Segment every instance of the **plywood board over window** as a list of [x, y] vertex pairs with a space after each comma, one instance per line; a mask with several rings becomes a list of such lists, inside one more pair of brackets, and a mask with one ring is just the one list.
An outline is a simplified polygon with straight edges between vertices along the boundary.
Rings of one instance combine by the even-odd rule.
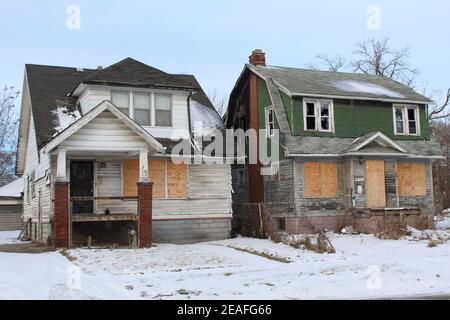
[[336, 163], [332, 162], [304, 162], [304, 196], [307, 198], [331, 198], [336, 197]]
[[167, 180], [168, 198], [186, 198], [187, 196], [187, 164], [175, 164], [171, 161], [167, 161]]
[[[158, 199], [164, 199], [169, 198], [174, 199], [187, 198], [187, 165], [185, 164], [176, 165], [172, 161], [163, 159], [153, 160], [149, 160], [149, 175], [150, 179], [153, 183], [153, 198]], [[123, 164], [124, 196], [137, 196], [137, 183], [139, 179], [139, 160], [125, 160]]]
[[415, 163], [411, 162], [397, 162], [397, 168], [398, 190], [399, 196], [426, 196], [426, 175], [425, 164], [419, 162]]

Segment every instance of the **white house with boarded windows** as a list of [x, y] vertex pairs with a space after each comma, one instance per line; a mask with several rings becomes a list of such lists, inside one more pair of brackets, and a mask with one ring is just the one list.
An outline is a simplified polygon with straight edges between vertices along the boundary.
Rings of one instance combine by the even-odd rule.
[[106, 68], [88, 69], [35, 65], [26, 65], [21, 112], [16, 174], [25, 178], [23, 218], [30, 236], [33, 240], [52, 243], [57, 247], [85, 245], [90, 237], [94, 244], [127, 244], [132, 229], [137, 233], [140, 247], [149, 246], [152, 241], [182, 243], [225, 238], [229, 236], [231, 216], [231, 182], [229, 165], [208, 165], [201, 161], [194, 164], [174, 162], [171, 158], [171, 149], [180, 142], [191, 144], [191, 126], [194, 121], [203, 121], [204, 129], [222, 129], [222, 121], [193, 75], [169, 74], [130, 58], [128, 58]]

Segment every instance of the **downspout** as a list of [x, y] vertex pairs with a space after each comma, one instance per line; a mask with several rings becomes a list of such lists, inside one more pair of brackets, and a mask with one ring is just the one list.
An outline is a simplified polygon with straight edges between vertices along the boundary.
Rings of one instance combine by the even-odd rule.
[[191, 118], [191, 112], [190, 108], [191, 106], [190, 101], [193, 94], [193, 92], [191, 91], [189, 91], [189, 95], [187, 99], [187, 103], [188, 117], [189, 135], [189, 138], [192, 145], [193, 143], [193, 137], [192, 133]]

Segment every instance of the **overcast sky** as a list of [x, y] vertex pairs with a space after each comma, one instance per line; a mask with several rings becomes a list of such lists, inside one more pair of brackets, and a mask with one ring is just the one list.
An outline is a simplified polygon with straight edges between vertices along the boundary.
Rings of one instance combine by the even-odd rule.
[[[265, 51], [268, 64], [297, 67], [304, 67], [315, 60], [316, 55], [322, 53], [338, 53], [350, 55], [357, 41], [370, 38], [389, 36], [394, 47], [399, 49], [411, 45], [411, 63], [421, 71], [420, 80], [430, 88], [446, 90], [450, 83], [450, 21], [448, 17], [450, 2], [442, 0], [412, 1], [363, 1], [359, 0], [301, 1], [297, 0], [287, 1], [190, 0], [140, 1], [135, 0], [99, 1], [2, 0], [0, 10], [0, 28], [2, 32], [0, 85], [14, 85], [21, 90], [23, 78], [24, 64], [29, 63], [94, 68], [99, 65], [107, 66], [129, 56], [170, 73], [194, 73], [208, 93], [215, 89], [221, 95], [229, 94], [252, 49], [261, 48]], [[76, 5], [80, 10], [80, 23], [71, 19], [77, 16], [66, 13], [70, 5]], [[379, 23], [373, 23], [374, 11], [367, 12], [370, 5], [376, 5], [381, 13]]]

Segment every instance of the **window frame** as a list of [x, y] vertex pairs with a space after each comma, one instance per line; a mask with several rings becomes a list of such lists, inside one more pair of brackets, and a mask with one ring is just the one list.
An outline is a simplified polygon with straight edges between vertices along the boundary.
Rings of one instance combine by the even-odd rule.
[[[148, 95], [150, 100], [150, 108], [149, 113], [150, 121], [150, 125], [141, 125], [142, 127], [163, 128], [171, 128], [174, 126], [173, 107], [173, 93], [165, 92], [161, 92], [129, 90], [110, 90], [110, 100], [112, 103], [112, 97], [114, 92], [124, 93], [128, 93], [128, 114], [124, 113], [136, 122], [135, 117], [134, 95], [137, 94]], [[168, 96], [170, 101], [170, 125], [168, 126], [157, 125], [156, 122], [157, 113], [156, 104], [156, 95], [161, 95]], [[119, 106], [115, 106], [123, 112], [122, 108]], [[139, 110], [144, 110], [143, 108]]]
[[[162, 93], [156, 92], [158, 93], [153, 93], [152, 102], [153, 113], [154, 115], [152, 125], [154, 127], [164, 128], [168, 128], [173, 127], [173, 94], [166, 93]], [[156, 124], [157, 115], [156, 100], [156, 96], [159, 96], [167, 96], [169, 97], [170, 105], [170, 125], [166, 126]]]
[[[393, 119], [394, 135], [409, 136], [420, 136], [421, 132], [420, 121], [420, 110], [419, 105], [411, 104], [393, 104], [392, 111], [393, 109]], [[410, 120], [408, 118], [408, 109], [414, 109], [416, 129], [416, 133], [409, 133], [409, 124]], [[401, 108], [402, 112], [402, 120], [403, 124], [404, 132], [397, 132], [397, 127], [396, 110]]]
[[[273, 105], [265, 108], [265, 121], [266, 137], [269, 138], [274, 136], [275, 125], [275, 121]], [[272, 115], [272, 120], [270, 123], [269, 118], [269, 113], [273, 114]], [[272, 124], [272, 129], [269, 128], [269, 125]]]
[[[321, 99], [303, 98], [303, 127], [304, 131], [309, 132], [316, 132], [333, 133], [335, 132], [334, 121], [334, 101], [331, 99]], [[314, 105], [315, 129], [307, 129], [307, 118], [312, 116], [307, 116], [307, 104], [312, 102]], [[321, 111], [323, 105], [328, 104], [329, 112], [328, 116], [329, 122], [329, 129], [327, 130], [322, 129], [321, 120], [322, 120]]]

